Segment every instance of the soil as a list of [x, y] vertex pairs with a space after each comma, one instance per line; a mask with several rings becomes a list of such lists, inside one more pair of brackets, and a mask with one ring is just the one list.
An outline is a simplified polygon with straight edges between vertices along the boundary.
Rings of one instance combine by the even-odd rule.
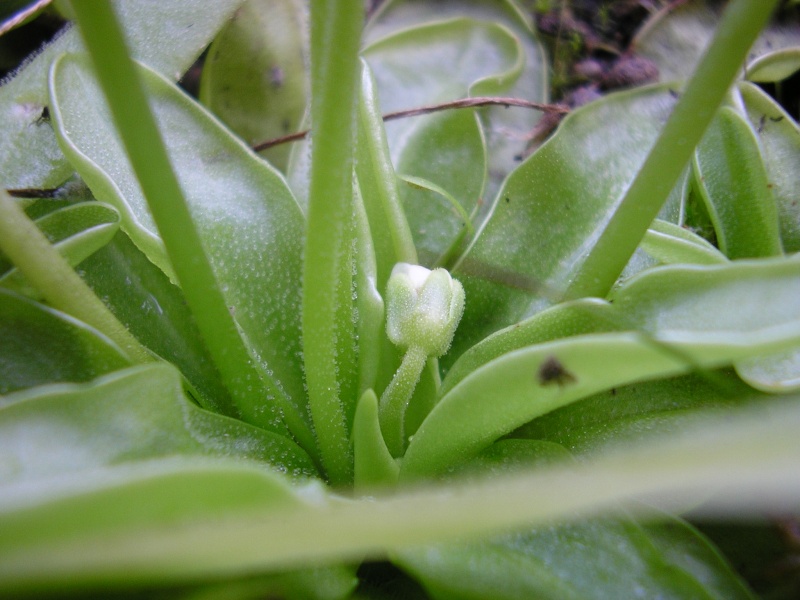
[[[607, 92], [659, 81], [658, 67], [649, 60], [636, 55], [630, 45], [637, 32], [656, 11], [675, 9], [688, 0], [550, 0], [537, 3], [549, 5], [542, 11], [534, 11], [537, 27], [547, 46], [553, 63], [552, 100], [576, 107], [587, 103]], [[773, 85], [762, 86], [797, 120], [800, 115], [800, 73], [781, 83], [779, 90]], [[783, 0], [774, 18], [777, 23], [800, 25], [800, 5], [792, 0]], [[708, 4], [721, 8], [726, 2], [719, 0], [708, 0]]]

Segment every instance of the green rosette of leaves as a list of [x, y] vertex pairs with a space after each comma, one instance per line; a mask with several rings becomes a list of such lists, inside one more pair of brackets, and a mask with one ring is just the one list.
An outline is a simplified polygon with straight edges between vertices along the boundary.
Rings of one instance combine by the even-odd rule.
[[[756, 571], [780, 539], [768, 519], [795, 514], [800, 498], [800, 266], [799, 129], [794, 117], [756, 84], [781, 81], [798, 71], [797, 35], [766, 25], [775, 1], [733, 0], [720, 15], [693, 1], [655, 15], [632, 43], [661, 67], [661, 83], [608, 95], [569, 113], [546, 142], [526, 156], [527, 136], [549, 106], [548, 67], [530, 8], [513, 0], [388, 0], [365, 16], [363, 2], [351, 0], [124, 3], [73, 1], [75, 24], [0, 87], [0, 424], [0, 597], [41, 597], [67, 595], [262, 598], [628, 598], [751, 598], [797, 585], [790, 577], [767, 583]], [[174, 84], [205, 48], [198, 101]], [[306, 129], [292, 146], [262, 143]], [[680, 68], [670, 67], [669, 46], [681, 57]]]

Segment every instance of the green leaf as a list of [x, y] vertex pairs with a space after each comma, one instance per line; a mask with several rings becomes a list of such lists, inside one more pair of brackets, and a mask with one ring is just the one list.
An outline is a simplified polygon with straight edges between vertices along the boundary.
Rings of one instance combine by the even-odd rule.
[[800, 47], [793, 47], [779, 50], [760, 56], [755, 60], [749, 63], [747, 67], [746, 76], [749, 81], [764, 83], [772, 83], [781, 81], [787, 79], [800, 69]]
[[618, 210], [605, 225], [567, 289], [565, 297], [569, 299], [607, 294], [627, 265], [653, 220], [658, 216], [671, 191], [680, 180], [694, 151], [734, 82], [750, 47], [767, 24], [779, 0], [769, 0], [759, 3], [751, 3], [746, 0], [734, 0], [724, 14], [710, 44], [653, 146], [620, 203]]
[[[204, 110], [165, 79], [144, 67], [140, 68], [172, 162], [189, 203], [189, 207], [230, 310], [242, 331], [243, 337], [264, 379], [274, 381], [286, 396], [282, 406], [296, 436], [305, 432], [303, 444], [313, 448], [309, 419], [305, 408], [300, 349], [299, 321], [301, 257], [305, 226], [299, 209], [281, 176], [247, 149]], [[171, 269], [136, 178], [131, 170], [105, 104], [104, 98], [86, 63], [76, 56], [65, 56], [57, 62], [52, 73], [53, 116], [63, 147], [96, 196], [113, 203], [122, 215], [122, 228], [153, 262], [170, 274]], [[254, 392], [252, 412], [267, 410], [264, 398]]]
[[[393, 267], [397, 262], [417, 263], [417, 255], [406, 215], [402, 209], [397, 177], [390, 157], [386, 131], [381, 116], [382, 112], [373, 75], [367, 63], [362, 60], [361, 84], [358, 108], [358, 142], [356, 146], [355, 168], [371, 230], [375, 232], [374, 239], [376, 259], [378, 290], [383, 293]], [[384, 231], [384, 235], [376, 234]]]
[[458, 202], [448, 191], [434, 183], [421, 177], [406, 175], [401, 175], [400, 178], [409, 186], [414, 189], [422, 190], [436, 194], [442, 198], [450, 207], [453, 212], [461, 218], [463, 227], [471, 234], [474, 234], [474, 227], [472, 226], [471, 217]]
[[679, 181], [670, 193], [659, 214], [658, 219], [682, 226], [689, 226], [687, 211], [687, 202], [690, 191], [690, 170], [687, 166]]
[[152, 352], [177, 366], [192, 386], [197, 401], [205, 408], [230, 416], [235, 416], [237, 412], [204, 343], [180, 289], [134, 245], [123, 232], [119, 232], [110, 243], [81, 264], [80, 271], [83, 278], [123, 324]]
[[[419, 246], [425, 242], [420, 240], [418, 247], [423, 257], [423, 263], [432, 268], [442, 267], [449, 268], [452, 262], [457, 255], [466, 238], [474, 235], [475, 229], [472, 224], [472, 219], [478, 207], [476, 206], [471, 215], [466, 212], [464, 208], [447, 190], [428, 180], [416, 176], [400, 175], [401, 180], [405, 182], [414, 193], [426, 199], [420, 206], [422, 211], [432, 213], [427, 225], [424, 229], [420, 229], [415, 237], [419, 238], [426, 237], [434, 242], [434, 248], [445, 248], [435, 261], [431, 262], [431, 257], [437, 252], [430, 247], [426, 248]], [[453, 235], [445, 230], [449, 229], [446, 222], [441, 221], [442, 228], [436, 227], [430, 228], [430, 223], [437, 223], [437, 213], [441, 213], [444, 208], [449, 208], [454, 215], [458, 217], [460, 224], [458, 232]]]
[[[659, 70], [661, 81], [676, 81], [686, 79], [691, 75], [709, 43], [719, 20], [719, 9], [701, 0], [691, 0], [680, 5], [656, 12], [644, 26], [634, 40], [633, 45], [637, 53], [654, 61]], [[796, 27], [786, 27], [775, 23], [765, 29], [748, 53], [748, 62], [781, 49], [795, 47], [800, 44], [800, 33]], [[749, 64], [745, 71], [749, 72]]]
[[797, 200], [800, 195], [800, 179], [796, 175], [800, 170], [800, 128], [794, 119], [757, 86], [744, 82], [739, 84], [739, 91], [743, 99], [748, 118], [759, 139], [761, 156], [766, 168], [771, 188], [777, 204], [780, 222], [780, 231], [784, 249], [787, 253], [800, 251], [800, 204]]
[[[494, 93], [506, 92], [520, 76], [524, 62], [521, 41], [507, 28], [495, 23], [457, 18], [449, 20], [419, 24], [412, 28], [401, 30], [370, 44], [362, 53], [374, 73], [382, 110], [389, 112], [468, 97], [485, 81], [492, 79]], [[386, 129], [394, 165], [399, 173], [430, 180], [456, 198], [467, 214], [482, 204], [487, 159], [482, 130], [475, 111], [471, 109], [417, 117], [386, 123]], [[424, 265], [431, 266], [462, 236], [463, 220], [446, 207], [413, 189], [402, 186], [399, 194]]]
[[715, 228], [720, 249], [731, 259], [773, 256], [782, 254], [777, 207], [771, 191], [767, 173], [761, 160], [758, 142], [748, 123], [733, 110], [726, 107], [719, 111], [697, 149], [694, 158], [695, 186], [704, 200]]
[[690, 371], [694, 368], [714, 368], [748, 356], [773, 352], [799, 343], [800, 335], [794, 335], [772, 343], [743, 348], [730, 345], [706, 343], [697, 335], [696, 345], [684, 342], [677, 353], [629, 332], [587, 335], [529, 347], [504, 355], [471, 374], [442, 398], [411, 439], [401, 467], [401, 481], [434, 474], [472, 455], [490, 443], [536, 417], [598, 392], [638, 381], [672, 376]]
[[181, 377], [175, 368], [163, 363], [137, 367], [114, 373], [85, 384], [61, 384], [30, 389], [6, 397], [7, 404], [0, 411], [0, 454], [16, 468], [3, 474], [0, 487], [43, 481], [40, 500], [47, 497], [48, 480], [63, 481], [100, 468], [107, 468], [159, 458], [199, 456], [252, 459], [266, 464], [296, 480], [315, 476], [316, 471], [308, 455], [289, 439], [233, 419], [205, 411], [189, 401], [184, 394]]
[[692, 370], [722, 366], [740, 359], [792, 349], [800, 343], [800, 319], [796, 299], [800, 294], [800, 261], [783, 259], [760, 262], [756, 261], [709, 267], [665, 267], [648, 271], [632, 279], [612, 295], [611, 324], [647, 333], [602, 333], [582, 335], [528, 346], [505, 354], [470, 373], [444, 395], [411, 440], [401, 468], [401, 480], [435, 473], [465, 458], [532, 419], [595, 393], [638, 381], [678, 375]]
[[454, 269], [454, 274], [465, 286], [467, 298], [465, 316], [456, 334], [453, 350], [442, 360], [446, 364], [484, 337], [537, 312], [558, 299], [580, 267], [587, 252], [617, 208], [675, 102], [666, 86], [658, 86], [609, 96], [575, 111], [566, 118], [555, 135], [508, 177], [495, 202], [492, 213], [477, 238]]
[[354, 209], [355, 213], [354, 284], [354, 292], [355, 296], [352, 317], [356, 323], [355, 331], [358, 351], [358, 381], [356, 389], [359, 397], [366, 391], [375, 387], [379, 370], [381, 349], [385, 339], [384, 330], [384, 301], [378, 290], [378, 276], [374, 244], [366, 211], [361, 193], [356, 181]]
[[[0, 471], [0, 526], [3, 533], [0, 554], [13, 547], [22, 550], [39, 542], [57, 545], [62, 539], [81, 539], [86, 535], [134, 534], [148, 526], [183, 527], [199, 517], [217, 518], [248, 507], [297, 503], [285, 481], [303, 482], [317, 473], [308, 455], [288, 439], [238, 421], [204, 411], [186, 399], [178, 372], [163, 363], [120, 371], [84, 385], [62, 384], [27, 390], [7, 397], [9, 404], [0, 410], [0, 454], [3, 464], [14, 467]], [[316, 573], [291, 573], [272, 582], [273, 587], [315, 589], [309, 578], [316, 574], [339, 590], [344, 578], [353, 586], [352, 574], [345, 578], [345, 569]], [[107, 584], [108, 573], [93, 572], [82, 579], [55, 574], [56, 584], [46, 578], [22, 583], [27, 589], [49, 589]], [[123, 568], [116, 586], [152, 585], [152, 580], [127, 579]], [[175, 578], [170, 569], [155, 575], [154, 579], [166, 584]], [[288, 477], [284, 482], [275, 474], [284, 473]]]
[[[297, 0], [251, 0], [245, 2], [219, 34], [209, 49], [202, 75], [200, 95], [201, 101], [250, 145], [292, 133], [299, 129], [307, 105], [308, 81], [305, 65], [308, 59], [305, 5]], [[285, 170], [290, 149], [287, 144], [262, 151], [263, 156], [279, 169]]]
[[[372, 236], [375, 256], [376, 292], [385, 294], [387, 281], [395, 264], [399, 262], [418, 264], [417, 254], [407, 220], [401, 206], [397, 178], [390, 157], [374, 80], [367, 64], [362, 59], [361, 84], [358, 106], [358, 138], [355, 150], [355, 173], [363, 199], [364, 209]], [[406, 426], [407, 431], [414, 431], [421, 419], [413, 422], [413, 416], [421, 412], [423, 418], [433, 404], [438, 387], [438, 361], [430, 358], [429, 365], [416, 388], [407, 416], [412, 419]], [[371, 387], [381, 393], [389, 383], [400, 364], [402, 358], [398, 349], [383, 332], [383, 313], [378, 333], [379, 345], [375, 359], [378, 363], [376, 381]]]
[[694, 215], [690, 213], [691, 184], [688, 167], [673, 188], [657, 217], [651, 224], [619, 277], [618, 282], [622, 282], [644, 270], [662, 264], [669, 264], [685, 262], [703, 264], [711, 264], [715, 262], [711, 256], [706, 256], [708, 249], [725, 261], [722, 254], [698, 235], [694, 235], [690, 232], [696, 227]]
[[[741, 591], [710, 550], [684, 527], [646, 530], [621, 518], [617, 499], [646, 517], [656, 514], [627, 500], [642, 497], [675, 507], [709, 493], [709, 504], [699, 509], [735, 517], [766, 510], [776, 515], [796, 509], [800, 495], [797, 397], [773, 400], [752, 392], [730, 373], [709, 370], [731, 362], [754, 381], [774, 385], [792, 384], [800, 336], [797, 259], [729, 265], [707, 244], [679, 228], [700, 223], [687, 215], [691, 201], [687, 185], [678, 185], [661, 214], [676, 225], [655, 223], [643, 234], [657, 210], [641, 210], [648, 216], [621, 245], [646, 238], [609, 301], [587, 299], [538, 312], [562, 294], [553, 274], [565, 268], [568, 289], [575, 282], [569, 259], [592, 252], [605, 217], [621, 213], [601, 200], [599, 213], [583, 213], [580, 225], [587, 225], [582, 240], [565, 253], [558, 249], [542, 257], [553, 268], [538, 280], [518, 270], [462, 260], [465, 276], [495, 279], [528, 295], [524, 309], [498, 324], [482, 322], [476, 312], [474, 341], [500, 326], [530, 318], [514, 330], [499, 331], [455, 363], [452, 382], [440, 395], [439, 369], [434, 360], [428, 366], [405, 427], [423, 445], [426, 435], [435, 458], [441, 441], [445, 458], [431, 473], [459, 468], [458, 460], [476, 450], [447, 448], [468, 427], [494, 428], [493, 437], [533, 407], [538, 410], [574, 401], [549, 415], [573, 409], [576, 423], [598, 427], [579, 440], [587, 448], [580, 463], [560, 462], [558, 444], [539, 440], [492, 440], [475, 462], [480, 476], [412, 490], [401, 487], [392, 496], [351, 500], [316, 487], [294, 490], [273, 475], [258, 453], [249, 454], [264, 434], [251, 427], [211, 415], [206, 423], [190, 400], [228, 412], [223, 387], [196, 334], [191, 316], [180, 304], [198, 289], [186, 283], [183, 293], [122, 234], [81, 266], [100, 296], [108, 289], [108, 305], [134, 315], [140, 307], [153, 313], [129, 318], [150, 346], [160, 348], [192, 381], [184, 381], [172, 366], [157, 366], [118, 373], [87, 386], [60, 386], [14, 393], [0, 413], [0, 425], [8, 414], [16, 429], [10, 435], [0, 432], [0, 477], [14, 477], [28, 464], [37, 477], [0, 486], [0, 594], [17, 597], [22, 591], [55, 594], [146, 593], [159, 585], [183, 586], [175, 591], [203, 593], [199, 585], [221, 583], [206, 590], [207, 595], [346, 595], [352, 590], [355, 567], [267, 576], [297, 566], [381, 558], [456, 539], [464, 561], [432, 586], [464, 585], [466, 594], [499, 595], [508, 587], [531, 580], [527, 561], [542, 575], [533, 582], [536, 587], [552, 583], [558, 598], [583, 585], [577, 596], [591, 596], [597, 589], [625, 597], [629, 582], [619, 571], [643, 576], [654, 595], [673, 589], [677, 597], [737, 597]], [[382, 348], [382, 275], [405, 252], [417, 257], [401, 210], [376, 101], [362, 108], [359, 144], [368, 141], [355, 155], [351, 71], [339, 77], [336, 69], [314, 60], [316, 79], [334, 99], [323, 95], [314, 119], [315, 180], [310, 215], [318, 219], [307, 235], [304, 311], [318, 324], [305, 330], [306, 357], [295, 350], [290, 367], [307, 358], [306, 374], [324, 385], [310, 386], [315, 412], [316, 440], [306, 418], [302, 371], [288, 369], [296, 377], [291, 407], [309, 437], [301, 441], [314, 452], [318, 438], [335, 457], [325, 461], [334, 482], [347, 482], [350, 444], [356, 445], [356, 483], [395, 479], [397, 469], [382, 440], [374, 414], [375, 396], [396, 356]], [[212, 192], [205, 206], [229, 227], [220, 234], [215, 222], [204, 230], [206, 243], [222, 240], [224, 260], [235, 256], [234, 270], [219, 260], [217, 274], [247, 289], [247, 273], [238, 268], [255, 265], [260, 271], [273, 271], [259, 241], [241, 245], [254, 259], [240, 259], [236, 240], [224, 239], [227, 231], [249, 235], [251, 221], [261, 223], [258, 210], [271, 200], [261, 195], [250, 205], [257, 217], [235, 220], [225, 212], [239, 210], [237, 183], [221, 192], [214, 164], [196, 160], [197, 182], [210, 172]], [[316, 54], [334, 67], [353, 65], [363, 6], [358, 0], [314, 3]], [[570, 191], [547, 176], [570, 174], [554, 166], [545, 176], [530, 171], [516, 181], [526, 203], [536, 205], [541, 188], [556, 188], [550, 221], [538, 229], [524, 224], [497, 239], [493, 253], [539, 241], [536, 238], [546, 227], [557, 227], [566, 209], [557, 206], [559, 191]], [[512, 167], [514, 146], [522, 139], [504, 140], [503, 122], [489, 117], [530, 113], [501, 108], [458, 113], [470, 132], [485, 133], [493, 146], [488, 187], [500, 184], [497, 174]], [[512, 2], [389, 2], [382, 4], [378, 19], [401, 20], [442, 10], [448, 17], [464, 18], [458, 5], [511, 14], [518, 8]], [[589, 186], [561, 201], [576, 207], [593, 192], [592, 169], [608, 173], [613, 180], [630, 157], [634, 174], [651, 131], [628, 136], [633, 149], [584, 167]], [[601, 406], [581, 405], [593, 391], [617, 384], [616, 377], [642, 389], [621, 400], [635, 406], [620, 407], [610, 389]], [[218, 319], [228, 324], [237, 342], [241, 322], [243, 335], [267, 337], [259, 328], [266, 314], [235, 323], [219, 293]], [[167, 119], [180, 146], [199, 139], [185, 130], [217, 130], [201, 119]], [[463, 230], [431, 240], [440, 245], [438, 261], [460, 256]], [[173, 263], [180, 275], [191, 263], [172, 254], [171, 238], [195, 234], [194, 225], [167, 229], [159, 218]], [[601, 284], [588, 293], [605, 296], [635, 248], [625, 249], [619, 269], [597, 269]], [[594, 523], [549, 528], [553, 519], [568, 521], [599, 512], [617, 517], [592, 530]], [[631, 279], [631, 273], [657, 262], [720, 263], [715, 268], [650, 269]], [[298, 270], [292, 271], [292, 301], [281, 297], [274, 315], [298, 310]], [[479, 80], [470, 90], [488, 94], [510, 82], [515, 67], [503, 73], [510, 81]], [[269, 401], [255, 373], [241, 387], [253, 383], [253, 410]], [[113, 135], [85, 129], [81, 153]], [[477, 222], [499, 208], [479, 199], [471, 210]], [[443, 126], [440, 140], [458, 149], [455, 121]], [[98, 118], [76, 84], [73, 113], [80, 115], [82, 100], [88, 105], [87, 119]], [[680, 382], [639, 383], [639, 379], [688, 372]], [[492, 564], [482, 572], [499, 576], [469, 584], [480, 575], [469, 568], [488, 558]], [[237, 145], [218, 170], [249, 160]], [[447, 171], [453, 185], [425, 184], [452, 197], [451, 189], [467, 182]], [[497, 302], [484, 301], [485, 317], [509, 307], [500, 293]], [[627, 442], [617, 455], [598, 454], [607, 440]], [[505, 21], [502, 24], [524, 49], [532, 40]], [[409, 138], [419, 155], [436, 153], [424, 138]], [[754, 396], [760, 408], [740, 418], [738, 405]], [[480, 542], [498, 533], [540, 527], [537, 532]], [[673, 433], [674, 440], [640, 439], [643, 430]], [[125, 172], [127, 162], [117, 152], [104, 167]], [[783, 352], [788, 368], [782, 368], [780, 354], [762, 356], [754, 366], [747, 357], [760, 352]], [[289, 455], [298, 452], [310, 474], [313, 461], [290, 442]], [[303, 238], [302, 218], [296, 208], [287, 212], [301, 224], [290, 233]], [[353, 186], [350, 157], [364, 167]], [[236, 576], [258, 588], [227, 587]], [[571, 165], [571, 144], [563, 144], [562, 164]], [[677, 177], [679, 171], [669, 160], [654, 161]], [[547, 569], [567, 563], [566, 572], [548, 578]], [[361, 414], [352, 415], [354, 400], [364, 391]], [[359, 480], [358, 445], [368, 461]], [[246, 297], [257, 311], [265, 300], [254, 293]], [[437, 567], [429, 560], [420, 567], [424, 579]], [[123, 392], [112, 385], [117, 379], [131, 377]], [[535, 80], [525, 70], [512, 86]], [[630, 178], [613, 182], [626, 196]], [[709, 421], [699, 421], [700, 408], [712, 408]], [[170, 90], [175, 106], [192, 104]], [[106, 181], [109, 196], [120, 196], [111, 178]], [[363, 183], [367, 206], [359, 206], [359, 185]], [[217, 291], [215, 276], [206, 276], [209, 292]], [[243, 344], [232, 363], [248, 358]], [[431, 214], [430, 222], [450, 219], [451, 215]], [[578, 280], [592, 277], [593, 268], [580, 271]], [[685, 143], [684, 163], [696, 141]], [[295, 343], [298, 329], [290, 327], [286, 334]], [[452, 397], [482, 396], [459, 404]], [[215, 158], [234, 147], [225, 141]], [[12, 452], [3, 451], [4, 442], [17, 442]], [[332, 22], [346, 20], [346, 35]], [[438, 418], [444, 404], [452, 418]], [[651, 195], [659, 204], [668, 190]], [[126, 296], [125, 277], [135, 276]], [[753, 131], [765, 120], [751, 117]], [[749, 0], [737, 0], [732, 6], [747, 7]]]
[[29, 284], [54, 308], [64, 312], [101, 332], [121, 348], [127, 356], [137, 362], [149, 362], [152, 357], [97, 297], [24, 211], [21, 205], [13, 201], [6, 191], [0, 187], [0, 249], [24, 276]]
[[[3, 504], [0, 508], [0, 528], [3, 532], [0, 549], [4, 559], [0, 572], [0, 589], [15, 596], [21, 592], [58, 593], [108, 587], [154, 586], [209, 577], [210, 567], [219, 575], [252, 571], [258, 563], [237, 553], [217, 553], [201, 558], [184, 549], [203, 547], [209, 541], [202, 537], [174, 549], [169, 564], [149, 550], [147, 536], [155, 530], [187, 531], [205, 521], [223, 521], [235, 513], [251, 513], [256, 508], [269, 510], [297, 506], [300, 500], [283, 477], [252, 463], [221, 459], [173, 457], [95, 469], [69, 478], [56, 478], [28, 485], [4, 486]], [[121, 545], [113, 543], [104, 549], [102, 563], [87, 569], [83, 552], [62, 551], [71, 544], [101, 547], [97, 539], [129, 539]], [[39, 497], [30, 497], [33, 490], [42, 492]], [[125, 559], [138, 555], [132, 563]]]
[[[112, 206], [97, 202], [85, 202], [65, 207], [46, 214], [35, 221], [38, 227], [73, 267], [79, 264], [108, 243], [119, 229], [120, 215]], [[4, 273], [0, 269], [0, 285], [11, 289], [22, 290], [29, 294], [35, 294], [35, 290], [30, 290], [23, 276], [15, 269], [10, 269]], [[4, 257], [0, 253], [0, 263], [4, 262]]]
[[[699, 583], [712, 598], [753, 598], [754, 594], [742, 580], [742, 576], [738, 564], [729, 562], [707, 538], [690, 524], [678, 518], [670, 518], [661, 522], [649, 523], [640, 526], [670, 566], [679, 569], [688, 574]], [[736, 564], [736, 572], [732, 566]]]
[[651, 225], [641, 243], [641, 249], [662, 264], [676, 264], [680, 263], [697, 264], [718, 264], [726, 262], [726, 257], [711, 244], [703, 238], [684, 227], [665, 221], [657, 219]]
[[400, 186], [400, 196], [420, 259], [420, 264], [430, 268], [449, 265], [460, 246], [475, 231], [468, 232], [466, 223], [471, 221], [470, 214], [475, 214], [481, 203], [486, 173], [486, 154], [479, 125], [474, 114], [469, 111], [459, 110], [428, 116], [419, 127], [409, 132], [404, 142], [401, 154], [394, 159], [397, 171], [405, 182], [427, 180], [456, 202], [452, 205], [418, 184]]
[[677, 434], [685, 429], [698, 412], [716, 410], [721, 415], [751, 402], [767, 400], [765, 396], [740, 381], [732, 371], [728, 370], [701, 373], [654, 381], [640, 382], [601, 392], [537, 418], [514, 431], [513, 437], [547, 441], [560, 444], [579, 457], [585, 459], [606, 448], [646, 440], [647, 436]]
[[504, 438], [492, 444], [470, 460], [455, 466], [441, 478], [446, 479], [455, 478], [460, 482], [465, 477], [477, 480], [489, 473], [494, 476], [502, 474], [510, 474], [534, 467], [545, 468], [549, 466], [566, 464], [572, 461], [570, 453], [561, 445], [553, 442], [531, 439]]
[[353, 433], [355, 484], [357, 490], [363, 493], [375, 487], [396, 485], [399, 468], [388, 449], [381, 431], [378, 415], [378, 399], [373, 390], [367, 390], [362, 396], [359, 401], [354, 420]]
[[[106, 337], [91, 327], [65, 314], [4, 289], [0, 289], [0, 395], [52, 382], [87, 381], [103, 374], [131, 365], [122, 350]], [[0, 407], [8, 400], [0, 399]]]
[[618, 328], [613, 316], [613, 308], [608, 303], [598, 299], [582, 299], [556, 305], [537, 314], [526, 320], [494, 333], [472, 347], [455, 362], [442, 383], [440, 392], [443, 396], [462, 380], [483, 365], [507, 353], [527, 346], [584, 334], [614, 331]]
[[30, 585], [60, 590], [86, 582], [125, 585], [183, 581], [284, 568], [288, 564], [384, 557], [390, 551], [478, 538], [521, 527], [547, 526], [555, 519], [573, 523], [582, 514], [620, 513], [618, 503], [642, 516], [661, 516], [633, 498], [675, 502], [704, 492], [709, 499], [701, 509], [707, 514], [739, 516], [791, 512], [800, 498], [798, 471], [800, 413], [796, 397], [727, 413], [723, 419], [698, 420], [678, 435], [594, 457], [584, 465], [559, 464], [529, 472], [486, 478], [461, 485], [451, 483], [397, 493], [391, 497], [344, 501], [323, 493], [319, 486], [302, 489], [290, 497], [286, 484], [264, 471], [242, 463], [177, 460], [140, 465], [140, 469], [121, 467], [88, 474], [77, 481], [67, 477], [38, 504], [31, 503], [32, 488], [1, 495], [0, 588], [6, 593]]
[[800, 260], [796, 257], [742, 261], [708, 266], [690, 266], [674, 265], [652, 270], [632, 279], [610, 295], [619, 324], [657, 336], [659, 340], [671, 343], [696, 343], [704, 338], [709, 343], [737, 345], [759, 344], [775, 334], [781, 336], [780, 329], [790, 337], [800, 315], [800, 308], [794, 300], [800, 291]]
[[[172, 589], [165, 592], [165, 597], [177, 600], [263, 600], [267, 598], [296, 598], [304, 600], [345, 600], [351, 597], [359, 583], [355, 566], [340, 566], [309, 568], [290, 570], [252, 577], [242, 576], [228, 581], [208, 583], [199, 587], [178, 590]], [[161, 599], [161, 595], [155, 597]]]
[[[7, 188], [52, 188], [67, 180], [73, 169], [66, 160], [58, 146], [50, 124], [40, 120], [44, 107], [48, 106], [47, 74], [53, 60], [63, 53], [82, 51], [83, 46], [77, 31], [71, 27], [21, 69], [13, 78], [0, 87], [0, 170], [3, 174], [3, 185]], [[222, 0], [208, 7], [202, 2], [167, 1], [145, 5], [137, 3], [117, 2], [115, 6], [126, 33], [126, 39], [131, 48], [132, 56], [174, 80], [178, 79], [202, 52], [217, 31], [230, 16], [242, 0]]]
[[737, 362], [735, 366], [738, 374], [743, 380], [757, 389], [775, 393], [783, 393], [800, 389], [800, 349], [762, 357], [747, 359]]
[[591, 598], [630, 598], [639, 597], [717, 599], [754, 597], [709, 543], [697, 531], [678, 519], [666, 519], [663, 523], [640, 525], [627, 518], [610, 518], [568, 525], [556, 525], [508, 535], [481, 542], [432, 546], [398, 553], [392, 558], [401, 567], [419, 579], [435, 600], [497, 598], [502, 600], [537, 598], [554, 600]]
[[[477, 80], [463, 82], [469, 86], [469, 95], [504, 96], [542, 102], [548, 102], [548, 67], [545, 53], [535, 36], [532, 16], [529, 10], [513, 0], [453, 0], [431, 3], [424, 0], [392, 0], [382, 3], [368, 24], [365, 33], [366, 43], [371, 44], [402, 31], [461, 18], [498, 26], [513, 38], [515, 49], [511, 55], [504, 51], [505, 59], [512, 59], [503, 72]], [[488, 170], [483, 198], [487, 200], [493, 197], [505, 177], [516, 165], [527, 144], [527, 136], [540, 118], [539, 112], [523, 109], [507, 109], [503, 107], [488, 107], [477, 111], [487, 152]], [[446, 82], [475, 75], [474, 70], [480, 64], [469, 62], [457, 74], [446, 72]], [[405, 70], [415, 71], [428, 64], [434, 73], [441, 70], [441, 64], [432, 64], [431, 56], [425, 56], [422, 63], [405, 64]], [[488, 212], [490, 203], [478, 201], [479, 221], [483, 220]], [[432, 82], [431, 92], [439, 89], [447, 84], [443, 80]], [[504, 44], [494, 45], [490, 52], [496, 52], [511, 49]], [[486, 55], [481, 57], [480, 65], [494, 59]], [[410, 121], [405, 125], [414, 128], [420, 126]], [[398, 66], [402, 66], [403, 56], [398, 56]], [[479, 44], [486, 44], [491, 39], [482, 39]], [[437, 160], [438, 156], [433, 154], [432, 159]], [[442, 186], [454, 193], [454, 189]]]

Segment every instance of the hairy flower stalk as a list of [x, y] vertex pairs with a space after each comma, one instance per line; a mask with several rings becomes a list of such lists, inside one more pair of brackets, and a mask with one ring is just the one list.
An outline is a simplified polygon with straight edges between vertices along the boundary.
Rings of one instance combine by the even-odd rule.
[[405, 441], [404, 424], [406, 409], [428, 358], [441, 356], [448, 350], [464, 310], [465, 294], [462, 285], [444, 269], [439, 268], [432, 271], [424, 267], [399, 262], [393, 269], [387, 285], [387, 335], [394, 344], [406, 349], [401, 365], [380, 399], [379, 416], [382, 432], [389, 450], [395, 456], [401, 455]]

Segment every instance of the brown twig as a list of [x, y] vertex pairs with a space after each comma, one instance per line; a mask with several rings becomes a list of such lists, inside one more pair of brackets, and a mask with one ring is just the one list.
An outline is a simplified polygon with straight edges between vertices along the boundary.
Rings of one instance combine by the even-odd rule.
[[[539, 103], [516, 98], [504, 97], [474, 97], [433, 105], [429, 105], [416, 108], [388, 113], [383, 116], [383, 120], [387, 121], [433, 113], [445, 110], [489, 106], [519, 107], [539, 110], [548, 113], [565, 114], [569, 112], [569, 108], [564, 105]], [[307, 136], [310, 130], [304, 130], [295, 133], [271, 139], [253, 146], [253, 150], [257, 152], [285, 143], [302, 140]]]
[[[565, 105], [539, 103], [516, 98], [504, 97], [474, 97], [433, 105], [429, 105], [411, 109], [392, 112], [383, 115], [383, 120], [387, 121], [433, 113], [452, 109], [471, 108], [489, 106], [519, 107], [540, 110], [548, 114], [566, 114], [571, 110]], [[285, 143], [302, 140], [307, 136], [310, 130], [305, 130], [266, 141], [251, 147], [257, 152]], [[6, 191], [13, 197], [30, 198], [54, 198], [58, 196], [59, 189], [11, 189]]]

